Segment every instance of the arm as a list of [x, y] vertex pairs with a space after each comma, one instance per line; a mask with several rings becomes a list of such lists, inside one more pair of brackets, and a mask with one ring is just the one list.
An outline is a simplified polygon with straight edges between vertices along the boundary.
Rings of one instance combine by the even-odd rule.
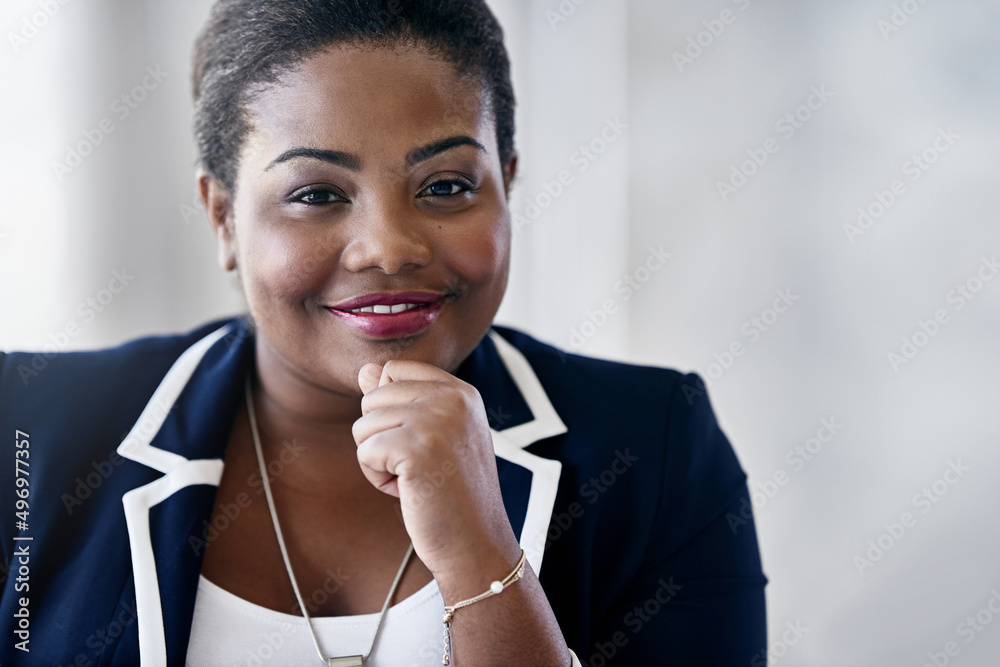
[[[464, 667], [475, 665], [530, 665], [534, 667], [567, 667], [571, 665], [570, 653], [544, 591], [530, 565], [526, 563], [524, 576], [501, 593], [456, 611], [452, 620], [452, 664]], [[515, 539], [507, 557], [489, 558], [485, 552], [468, 559], [473, 566], [470, 571], [449, 576], [436, 577], [446, 605], [478, 595], [488, 589], [491, 580], [503, 578], [514, 568], [520, 555], [520, 548]]]
[[[353, 426], [362, 470], [374, 487], [399, 498], [402, 516], [416, 553], [433, 574], [447, 606], [486, 592], [492, 581], [505, 578], [519, 561], [521, 550], [508, 519], [498, 480], [492, 441], [482, 401], [476, 389], [432, 365], [411, 361], [388, 361], [383, 368], [369, 363], [360, 370], [359, 383], [365, 396], [362, 402], [363, 416]], [[452, 643], [451, 664], [469, 667], [492, 665], [530, 665], [534, 667], [568, 667], [571, 656], [547, 597], [529, 565], [523, 577], [504, 591], [456, 611], [451, 626]], [[441, 473], [446, 482], [429, 495], [420, 496], [418, 486], [427, 476]]]
[[705, 529], [667, 559], [650, 566], [636, 577], [594, 629], [592, 655], [604, 655], [611, 664], [631, 665], [648, 664], [709, 667], [737, 665], [763, 667], [766, 635], [764, 587], [767, 579], [760, 573], [757, 543], [751, 516], [747, 524], [738, 526], [734, 534], [727, 516], [738, 516], [749, 499], [744, 488]]
[[589, 655], [579, 656], [586, 664], [601, 654], [609, 664], [632, 665], [763, 666], [766, 635], [764, 587], [767, 581], [762, 572], [751, 506], [743, 473], [727, 439], [719, 429], [700, 378], [689, 374], [675, 391], [669, 405], [662, 481], [653, 529], [640, 569], [592, 627]]

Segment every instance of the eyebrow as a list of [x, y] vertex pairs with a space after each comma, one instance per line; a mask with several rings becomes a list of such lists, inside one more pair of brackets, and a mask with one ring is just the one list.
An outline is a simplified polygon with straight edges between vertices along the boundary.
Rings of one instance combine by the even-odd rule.
[[358, 158], [350, 153], [304, 147], [296, 147], [283, 152], [268, 164], [264, 171], [268, 171], [275, 165], [297, 158], [311, 158], [356, 171], [360, 169], [360, 162]]
[[420, 162], [457, 146], [469, 145], [474, 147], [485, 153], [487, 150], [481, 143], [466, 135], [458, 135], [437, 141], [411, 151], [407, 156], [405, 162], [407, 168], [413, 167]]
[[[360, 159], [351, 153], [304, 147], [296, 147], [283, 152], [268, 164], [264, 172], [276, 165], [297, 158], [306, 158], [315, 159], [355, 171], [360, 170], [361, 164]], [[466, 135], [458, 135], [430, 143], [413, 150], [407, 154], [405, 161], [406, 168], [410, 168], [423, 161], [452, 148], [465, 145], [473, 146], [483, 152], [487, 152], [485, 147], [481, 143]]]

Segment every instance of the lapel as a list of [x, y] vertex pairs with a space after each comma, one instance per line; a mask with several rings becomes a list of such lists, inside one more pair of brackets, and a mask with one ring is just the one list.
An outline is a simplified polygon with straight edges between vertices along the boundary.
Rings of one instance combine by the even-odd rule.
[[[244, 373], [252, 358], [253, 336], [244, 320], [236, 320], [203, 337], [181, 354], [161, 382], [118, 451], [121, 456], [163, 473], [160, 477], [123, 495], [132, 561], [140, 658], [143, 665], [183, 664], [200, 573], [205, 535], [223, 468], [223, 457], [240, 396]], [[457, 370], [455, 375], [477, 387], [488, 410], [502, 496], [514, 530], [535, 572], [540, 573], [546, 537], [561, 472], [561, 462], [530, 453], [524, 448], [539, 440], [565, 433], [567, 429], [555, 411], [525, 356], [498, 332], [492, 329]]]
[[547, 533], [555, 501], [562, 465], [559, 461], [542, 457], [527, 451], [526, 447], [540, 440], [565, 433], [567, 429], [552, 405], [539, 380], [524, 355], [493, 328], [486, 337], [456, 372], [456, 376], [472, 384], [479, 390], [491, 421], [491, 432], [498, 465], [498, 475], [505, 505], [514, 531], [536, 575], [540, 574]]

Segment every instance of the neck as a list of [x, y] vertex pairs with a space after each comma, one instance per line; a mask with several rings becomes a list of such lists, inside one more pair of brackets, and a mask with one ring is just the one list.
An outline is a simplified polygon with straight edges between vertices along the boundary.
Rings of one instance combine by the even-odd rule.
[[258, 337], [256, 343], [256, 376], [252, 388], [257, 424], [266, 461], [272, 461], [280, 457], [300, 461], [305, 464], [290, 466], [296, 471], [292, 478], [309, 477], [311, 471], [328, 475], [331, 469], [341, 469], [347, 464], [356, 469], [356, 448], [352, 433], [353, 423], [362, 416], [360, 389], [355, 393], [335, 391], [318, 385], [305, 378], [281, 358], [266, 341]]
[[254, 390], [262, 412], [283, 422], [294, 422], [297, 426], [318, 429], [323, 431], [348, 429], [361, 415], [361, 388], [345, 388], [341, 391], [322, 386], [305, 377], [283, 359], [263, 337], [256, 338], [256, 379]]

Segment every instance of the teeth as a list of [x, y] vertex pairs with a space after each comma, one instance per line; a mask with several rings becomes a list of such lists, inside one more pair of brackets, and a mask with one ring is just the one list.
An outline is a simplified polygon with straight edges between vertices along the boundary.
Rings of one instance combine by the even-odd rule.
[[375, 305], [351, 310], [347, 312], [356, 313], [392, 314], [402, 312], [421, 305], [422, 304], [406, 304], [386, 305], [379, 304]]

